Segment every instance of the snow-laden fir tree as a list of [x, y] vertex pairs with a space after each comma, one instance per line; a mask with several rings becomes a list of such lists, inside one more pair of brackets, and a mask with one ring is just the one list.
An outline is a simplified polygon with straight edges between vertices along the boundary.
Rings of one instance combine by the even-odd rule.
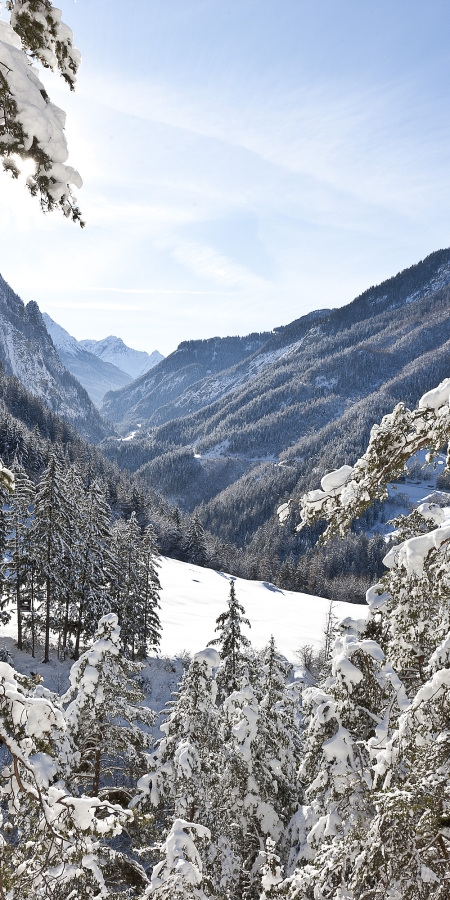
[[140, 580], [140, 586], [139, 609], [137, 614], [141, 621], [141, 627], [136, 641], [137, 653], [138, 658], [143, 659], [152, 651], [159, 647], [161, 634], [161, 625], [158, 613], [161, 586], [158, 575], [158, 569], [160, 565], [156, 536], [153, 526], [150, 523], [144, 531], [140, 541], [138, 561]]
[[220, 727], [220, 711], [216, 704], [217, 687], [213, 672], [220, 662], [219, 654], [212, 647], [195, 654], [189, 669], [184, 676], [175, 699], [168, 704], [167, 719], [160, 727], [164, 735], [149, 758], [148, 772], [138, 782], [139, 794], [133, 799], [133, 807], [155, 810], [160, 829], [167, 835], [175, 819], [180, 819], [205, 826], [211, 830], [214, 850], [202, 855], [204, 869], [208, 869], [208, 860], [216, 871], [219, 865], [211, 861], [217, 854], [215, 838], [220, 831], [220, 822], [224, 813], [218, 802], [219, 786], [223, 769], [223, 743]]
[[[332, 675], [323, 686], [309, 691], [310, 713], [304, 770], [308, 785], [306, 793], [318, 807], [314, 814], [323, 813], [315, 822], [306, 809], [296, 848], [299, 864], [291, 876], [267, 892], [267, 896], [362, 899], [393, 900], [441, 900], [449, 894], [450, 850], [448, 775], [450, 581], [449, 576], [450, 510], [423, 503], [415, 513], [396, 523], [399, 542], [384, 558], [389, 573], [368, 592], [369, 621], [347, 623], [347, 631], [334, 648]], [[374, 496], [385, 497], [387, 482], [400, 474], [411, 455], [426, 447], [434, 454], [450, 439], [450, 378], [422, 397], [416, 410], [410, 411], [401, 404], [372, 431], [368, 450], [353, 467], [347, 466], [322, 478], [321, 490], [310, 492], [302, 502], [302, 521], [311, 524], [321, 516], [329, 521], [326, 536], [344, 532], [354, 517], [365, 509]], [[279, 512], [283, 518], [288, 508], [284, 505]]]
[[209, 560], [209, 556], [204, 529], [200, 519], [198, 513], [195, 513], [189, 525], [186, 536], [184, 551], [188, 561], [196, 565], [202, 566], [206, 566]]
[[5, 604], [15, 604], [17, 619], [17, 645], [19, 650], [23, 650], [24, 617], [31, 620], [34, 614], [34, 602], [35, 562], [31, 537], [31, 524], [35, 498], [35, 486], [15, 458], [12, 466], [15, 482], [15, 492], [10, 498], [5, 510], [5, 529], [6, 533], [5, 550], [5, 559], [3, 569], [3, 582], [4, 600]]
[[150, 729], [155, 720], [154, 712], [141, 704], [144, 697], [135, 677], [142, 669], [141, 664], [130, 662], [121, 651], [121, 636], [117, 616], [110, 612], [99, 621], [96, 640], [72, 667], [70, 671], [70, 688], [62, 698], [62, 702], [66, 707], [64, 715], [75, 749], [75, 763], [72, 775], [74, 784], [81, 784], [84, 791], [96, 797], [103, 789], [103, 796], [125, 796], [133, 780], [146, 766], [146, 752], [152, 744]]
[[44, 633], [44, 661], [49, 662], [50, 640], [50, 630], [53, 625], [58, 626], [64, 617], [67, 568], [67, 554], [70, 543], [71, 511], [70, 502], [65, 489], [62, 467], [55, 454], [53, 453], [39, 483], [36, 496], [36, 507], [32, 527], [32, 537], [38, 568], [41, 596], [41, 611], [39, 615], [40, 625]]
[[201, 858], [196, 844], [204, 840], [209, 840], [211, 836], [207, 828], [200, 824], [176, 818], [161, 848], [165, 858], [154, 867], [150, 886], [144, 894], [144, 898], [153, 898], [153, 900], [209, 900], [202, 889], [203, 877], [203, 868]]
[[125, 651], [133, 660], [136, 655], [146, 655], [147, 650], [159, 644], [160, 623], [157, 612], [159, 596], [159, 583], [156, 572], [156, 548], [154, 534], [150, 528], [143, 536], [134, 512], [128, 521], [119, 521], [114, 525], [112, 535], [112, 553], [114, 557], [110, 590], [113, 610], [118, 614], [121, 630], [122, 642]]
[[66, 164], [68, 153], [64, 131], [65, 113], [51, 102], [32, 62], [39, 61], [44, 67], [58, 71], [73, 91], [81, 56], [73, 45], [73, 34], [61, 18], [61, 12], [48, 0], [7, 0], [6, 7], [10, 12], [10, 22], [0, 21], [0, 103], [2, 111], [0, 119], [0, 152], [5, 170], [15, 178], [20, 174], [17, 159], [34, 161], [35, 170], [27, 180], [27, 188], [33, 196], [38, 196], [43, 211], [61, 208], [64, 215], [81, 224], [81, 215], [71, 191], [71, 184], [81, 189], [82, 181], [77, 171]]
[[148, 799], [149, 803], [171, 819], [176, 817], [188, 820], [204, 822], [217, 812], [211, 806], [210, 801], [214, 791], [214, 781], [219, 777], [221, 745], [219, 711], [216, 705], [217, 686], [212, 670], [219, 665], [220, 658], [216, 650], [208, 648], [196, 654], [180, 685], [175, 701], [170, 701], [167, 710], [167, 719], [160, 727], [164, 734], [150, 758], [150, 771], [137, 782], [140, 794], [135, 803]]
[[78, 525], [76, 545], [72, 539], [73, 556], [74, 586], [68, 611], [67, 628], [63, 643], [67, 643], [67, 633], [73, 632], [75, 641], [74, 654], [76, 660], [79, 655], [82, 636], [90, 641], [95, 633], [98, 621], [111, 605], [108, 589], [108, 579], [113, 568], [113, 561], [111, 549], [111, 512], [102, 487], [98, 480], [94, 478], [87, 492], [83, 492], [78, 510], [74, 513]]
[[0, 893], [7, 900], [66, 900], [75, 896], [80, 900], [97, 900], [111, 896], [104, 879], [104, 871], [114, 863], [116, 852], [104, 843], [104, 837], [119, 835], [124, 825], [132, 819], [131, 813], [105, 800], [71, 794], [63, 781], [73, 765], [71, 742], [67, 735], [66, 724], [62, 711], [46, 690], [20, 675], [6, 663], [0, 663], [0, 739], [8, 757], [0, 775], [0, 794], [2, 806], [2, 844], [0, 858]]
[[250, 640], [242, 632], [242, 626], [251, 627], [250, 622], [246, 617], [244, 607], [237, 600], [234, 580], [231, 579], [227, 610], [220, 614], [216, 620], [216, 626], [215, 631], [219, 632], [218, 636], [209, 642], [210, 646], [218, 646], [222, 664], [217, 678], [221, 699], [238, 688], [242, 676], [249, 662], [249, 656], [248, 651], [251, 646]]
[[277, 652], [272, 639], [261, 655], [258, 682], [253, 685], [246, 674], [241, 677], [239, 688], [228, 695], [223, 704], [223, 728], [225, 751], [225, 763], [221, 784], [221, 806], [226, 810], [224, 834], [235, 862], [234, 870], [227, 886], [228, 896], [248, 900], [258, 900], [266, 854], [267, 839], [271, 839], [285, 860], [289, 849], [285, 838], [286, 828], [298, 805], [299, 795], [297, 772], [299, 761], [299, 698], [297, 686], [288, 684], [289, 667]]

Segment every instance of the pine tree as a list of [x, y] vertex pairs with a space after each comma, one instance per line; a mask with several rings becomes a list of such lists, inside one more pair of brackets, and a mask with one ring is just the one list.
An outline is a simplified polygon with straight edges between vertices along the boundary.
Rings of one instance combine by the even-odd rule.
[[[293, 847], [299, 865], [285, 881], [271, 889], [270, 896], [315, 898], [325, 896], [409, 900], [442, 900], [447, 896], [450, 843], [446, 814], [449, 799], [447, 787], [450, 619], [449, 539], [450, 533], [446, 511], [424, 503], [415, 513], [396, 522], [400, 543], [383, 559], [390, 572], [366, 594], [370, 610], [367, 623], [348, 620], [340, 625], [341, 635], [333, 649], [332, 672], [323, 685], [305, 692], [304, 699], [310, 707], [305, 758], [302, 769], [310, 805], [299, 813]], [[366, 509], [372, 497], [384, 497], [386, 481], [398, 475], [412, 453], [427, 446], [433, 455], [450, 436], [450, 378], [421, 398], [418, 409], [411, 412], [401, 404], [373, 430], [367, 452], [352, 468], [347, 466], [322, 478], [322, 490], [309, 493], [302, 502], [302, 521], [309, 524], [322, 517], [329, 519], [325, 538], [345, 531], [355, 515]]]
[[221, 695], [225, 696], [238, 688], [240, 678], [248, 662], [248, 656], [246, 652], [251, 645], [249, 640], [242, 632], [242, 626], [251, 627], [250, 621], [246, 618], [244, 608], [237, 600], [234, 580], [231, 580], [228, 602], [228, 609], [217, 618], [215, 631], [219, 631], [219, 636], [209, 642], [209, 646], [218, 645], [221, 658], [223, 662], [218, 679]]
[[117, 852], [104, 843], [104, 838], [117, 836], [132, 819], [132, 814], [116, 804], [71, 794], [64, 782], [73, 762], [71, 746], [62, 712], [54, 697], [50, 699], [49, 692], [19, 674], [7, 663], [0, 663], [0, 738], [7, 752], [7, 762], [0, 774], [0, 795], [2, 806], [2, 851], [0, 859], [0, 890], [8, 900], [61, 900], [76, 895], [81, 900], [108, 896], [104, 873], [117, 857]]
[[36, 508], [32, 530], [32, 538], [34, 543], [40, 578], [44, 585], [44, 611], [40, 618], [44, 631], [44, 661], [49, 662], [50, 632], [52, 624], [59, 624], [63, 617], [65, 585], [64, 579], [67, 548], [70, 542], [70, 505], [67, 500], [61, 466], [55, 455], [52, 455], [39, 483], [36, 498]]
[[151, 757], [151, 770], [137, 784], [141, 792], [140, 799], [148, 798], [153, 808], [168, 809], [168, 815], [194, 821], [206, 821], [216, 814], [209, 803], [214, 780], [219, 778], [220, 767], [218, 761], [221, 748], [219, 712], [216, 703], [217, 686], [211, 669], [218, 666], [220, 659], [216, 650], [209, 648], [194, 655], [192, 662], [181, 683], [175, 702], [171, 702], [167, 710], [168, 719], [162, 727], [164, 734]]
[[15, 491], [10, 500], [5, 512], [6, 543], [5, 541], [6, 560], [4, 567], [4, 594], [6, 602], [15, 602], [17, 617], [17, 645], [19, 650], [23, 650], [23, 618], [29, 611], [31, 619], [34, 615], [34, 574], [35, 564], [31, 539], [31, 526], [35, 497], [35, 488], [22, 466], [15, 460], [12, 467], [15, 480]]
[[206, 566], [209, 559], [209, 555], [204, 530], [197, 512], [195, 513], [188, 528], [185, 544], [185, 554], [189, 562], [199, 566]]
[[[151, 710], [142, 706], [143, 695], [134, 677], [141, 671], [141, 664], [129, 662], [120, 652], [120, 630], [117, 616], [110, 612], [99, 620], [96, 640], [72, 667], [70, 673], [70, 688], [61, 700], [66, 705], [65, 718], [76, 749], [77, 761], [73, 774], [74, 783], [81, 783], [85, 789], [89, 787], [92, 796], [97, 796], [105, 781], [114, 777], [115, 785], [126, 788], [132, 778], [145, 767], [145, 753], [151, 745], [151, 736], [146, 729], [154, 723], [155, 716]], [[114, 788], [104, 788], [103, 793], [110, 797], [114, 795]]]
[[137, 653], [145, 655], [148, 646], [156, 646], [159, 641], [159, 620], [156, 613], [156, 606], [158, 599], [158, 585], [154, 579], [156, 575], [153, 556], [154, 540], [152, 533], [148, 533], [143, 544], [141, 531], [133, 511], [128, 522], [118, 521], [113, 528], [113, 566], [111, 584], [112, 609], [118, 614], [124, 651], [133, 660]]
[[0, 130], [0, 155], [3, 159], [3, 168], [15, 179], [19, 174], [18, 159], [32, 160], [36, 170], [27, 180], [27, 186], [32, 196], [38, 196], [43, 210], [47, 211], [59, 207], [65, 216], [81, 223], [81, 215], [72, 195], [70, 185], [82, 186], [81, 178], [73, 168], [65, 165], [68, 154], [64, 128], [65, 114], [51, 102], [31, 63], [37, 60], [46, 68], [57, 70], [73, 91], [81, 55], [73, 45], [73, 33], [61, 20], [61, 12], [48, 0], [8, 0], [7, 7], [10, 12], [10, 25], [3, 21], [0, 44], [0, 98], [4, 113]]
[[299, 762], [299, 698], [297, 688], [287, 683], [290, 668], [277, 653], [273, 638], [260, 657], [258, 690], [243, 676], [239, 689], [233, 692], [225, 699], [223, 707], [224, 718], [225, 762], [221, 783], [221, 800], [217, 805], [227, 810], [223, 820], [223, 837], [228, 840], [231, 853], [238, 862], [228, 882], [229, 897], [259, 900], [265, 857], [264, 848], [267, 838], [271, 838], [286, 862], [290, 847], [285, 840], [285, 833], [289, 822], [298, 805], [299, 787], [296, 774]]
[[73, 548], [74, 560], [73, 568], [76, 578], [72, 595], [72, 613], [68, 609], [67, 630], [73, 630], [75, 637], [75, 660], [79, 655], [82, 634], [90, 640], [95, 633], [98, 621], [110, 606], [107, 584], [113, 568], [113, 559], [111, 549], [111, 528], [110, 524], [111, 512], [104, 495], [104, 490], [98, 480], [94, 479], [80, 504], [78, 538], [77, 545]]
[[210, 833], [207, 828], [197, 823], [176, 818], [165, 841], [160, 848], [165, 854], [165, 859], [156, 865], [153, 870], [150, 887], [144, 896], [151, 897], [155, 900], [199, 900], [209, 900], [202, 889], [203, 873], [202, 862], [195, 841], [199, 839], [210, 839]]
[[141, 623], [141, 627], [137, 636], [137, 657], [144, 659], [150, 651], [158, 648], [160, 641], [161, 624], [157, 611], [159, 607], [160, 591], [161, 587], [157, 571], [160, 564], [155, 532], [153, 526], [149, 525], [145, 530], [140, 542], [138, 561], [140, 587], [139, 608], [137, 615]]

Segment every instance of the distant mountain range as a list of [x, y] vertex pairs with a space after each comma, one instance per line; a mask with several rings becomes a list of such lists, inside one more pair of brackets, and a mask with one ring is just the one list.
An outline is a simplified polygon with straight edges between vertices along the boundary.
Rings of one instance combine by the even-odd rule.
[[118, 389], [128, 384], [144, 372], [149, 370], [164, 358], [157, 350], [150, 354], [143, 351], [134, 350], [126, 346], [120, 338], [111, 336], [99, 341], [85, 339], [78, 341], [52, 319], [48, 314], [44, 312], [43, 319], [60, 358], [64, 365], [82, 384], [95, 404], [100, 404], [106, 392]]
[[122, 339], [114, 336], [109, 336], [99, 341], [86, 339], [79, 341], [80, 346], [102, 360], [115, 366], [129, 375], [133, 380], [146, 373], [158, 363], [164, 359], [163, 355], [156, 350], [149, 354], [144, 351], [138, 351], [126, 346]]

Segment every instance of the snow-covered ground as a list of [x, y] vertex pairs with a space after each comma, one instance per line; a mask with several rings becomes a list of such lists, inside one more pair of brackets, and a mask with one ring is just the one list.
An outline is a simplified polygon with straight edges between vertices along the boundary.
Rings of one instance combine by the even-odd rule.
[[[161, 561], [160, 578], [162, 587], [160, 616], [163, 628], [160, 656], [175, 658], [184, 650], [192, 654], [204, 648], [214, 636], [215, 619], [226, 607], [231, 576], [205, 568], [163, 557]], [[252, 626], [248, 634], [255, 648], [262, 648], [273, 634], [279, 650], [291, 661], [295, 661], [295, 651], [303, 644], [308, 643], [318, 647], [322, 640], [322, 634], [329, 603], [327, 599], [280, 589], [269, 583], [252, 581], [239, 578], [235, 580], [237, 598], [244, 607]], [[339, 618], [351, 615], [359, 618], [366, 614], [367, 606], [339, 602], [333, 604], [333, 611]], [[16, 640], [16, 623], [15, 615], [7, 626], [0, 626], [0, 646], [12, 647], [12, 640]], [[34, 671], [41, 670], [37, 662], [29, 664]]]
[[[166, 656], [174, 656], [184, 648], [193, 653], [201, 649], [214, 637], [215, 621], [218, 615], [225, 610], [229, 591], [230, 575], [167, 558], [162, 558], [160, 577], [162, 586], [160, 615], [163, 627], [161, 650]], [[256, 648], [262, 648], [273, 634], [279, 650], [291, 661], [295, 661], [295, 651], [303, 644], [308, 643], [318, 647], [322, 639], [322, 633], [329, 604], [327, 599], [290, 591], [285, 591], [270, 584], [238, 578], [235, 582], [236, 596], [245, 609], [252, 626], [248, 635]], [[368, 607], [346, 603], [334, 603], [333, 607], [335, 614], [342, 618], [348, 615], [362, 617]]]

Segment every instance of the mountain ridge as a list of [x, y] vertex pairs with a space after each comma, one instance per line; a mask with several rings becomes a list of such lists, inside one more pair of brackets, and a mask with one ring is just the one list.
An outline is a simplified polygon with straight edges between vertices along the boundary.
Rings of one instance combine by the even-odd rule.
[[132, 377], [110, 363], [103, 360], [82, 347], [78, 341], [52, 319], [47, 313], [43, 313], [44, 322], [51, 337], [59, 357], [66, 368], [73, 374], [86, 390], [94, 403], [99, 406], [105, 393], [114, 386], [118, 389], [132, 381]]
[[5, 373], [16, 376], [25, 388], [45, 403], [51, 411], [61, 416], [77, 428], [83, 437], [95, 442], [112, 433], [112, 429], [101, 417], [84, 388], [62, 363], [45, 325], [39, 306], [34, 300], [25, 304], [0, 275], [0, 359]]

